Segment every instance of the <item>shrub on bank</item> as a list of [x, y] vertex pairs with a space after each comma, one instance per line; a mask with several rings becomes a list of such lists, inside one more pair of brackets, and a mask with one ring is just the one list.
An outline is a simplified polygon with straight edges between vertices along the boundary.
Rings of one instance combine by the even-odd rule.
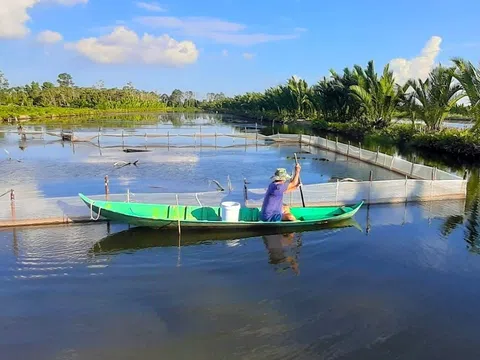
[[414, 127], [410, 124], [395, 124], [381, 130], [372, 134], [378, 134], [391, 140], [392, 142], [405, 144], [412, 140], [413, 137], [419, 132], [418, 128]]
[[469, 158], [473, 160], [480, 159], [480, 135], [467, 130], [445, 129], [438, 132], [425, 132], [421, 131], [421, 127], [415, 127], [410, 124], [400, 124], [392, 125], [381, 130], [373, 130], [361, 125], [357, 123], [332, 123], [320, 120], [313, 124], [314, 129], [321, 132], [326, 132], [346, 135], [354, 140], [362, 140], [385, 144], [411, 146], [419, 149], [461, 157]]
[[346, 135], [356, 140], [361, 140], [370, 130], [360, 123], [354, 122], [342, 123], [328, 122], [324, 120], [317, 120], [312, 123], [313, 130], [321, 132], [327, 132]]
[[446, 153], [454, 156], [463, 157], [480, 160], [480, 136], [469, 131], [461, 130], [446, 129], [439, 132], [433, 133], [416, 133], [410, 144], [415, 147], [431, 151]]

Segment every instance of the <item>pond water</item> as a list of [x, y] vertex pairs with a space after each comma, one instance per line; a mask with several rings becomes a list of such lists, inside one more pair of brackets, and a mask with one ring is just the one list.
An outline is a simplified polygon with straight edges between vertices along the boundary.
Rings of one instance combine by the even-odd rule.
[[[5, 359], [267, 359], [479, 359], [480, 351], [471, 337], [478, 328], [480, 317], [475, 310], [480, 294], [480, 281], [478, 175], [470, 180], [468, 200], [363, 207], [352, 221], [337, 227], [302, 233], [261, 235], [232, 232], [228, 234], [198, 233], [183, 235], [179, 247], [177, 234], [129, 228], [123, 225], [101, 224], [0, 230], [0, 352]], [[121, 138], [101, 138], [101, 146], [121, 146], [101, 149], [87, 144], [68, 145], [40, 138], [21, 140], [14, 134], [0, 135], [0, 146], [23, 162], [3, 161], [0, 165], [5, 188], [21, 183], [34, 196], [73, 196], [80, 191], [90, 194], [102, 194], [104, 174], [110, 174], [112, 192], [124, 192], [128, 188], [138, 192], [212, 190], [208, 180], [214, 178], [225, 184], [229, 175], [234, 186], [241, 186], [244, 176], [256, 187], [263, 187], [276, 167], [293, 168], [292, 154], [300, 148], [284, 145], [213, 148], [153, 148], [153, 140], [147, 139], [147, 147], [153, 152], [128, 154], [122, 153]], [[137, 133], [185, 132], [208, 131], [228, 132], [239, 131], [245, 124], [223, 123], [220, 116], [169, 115], [130, 128]], [[352, 160], [346, 161], [326, 153], [320, 155], [330, 161], [312, 160], [310, 154], [302, 154], [303, 183], [327, 181], [333, 177], [368, 178], [371, 167]], [[81, 124], [74, 131], [82, 136], [98, 133], [120, 133], [127, 123], [108, 121]], [[112, 170], [114, 161], [128, 161], [139, 158], [139, 165]], [[127, 146], [144, 146], [144, 138], [127, 138]], [[374, 169], [376, 178], [392, 178], [396, 175]], [[232, 139], [222, 139], [217, 146], [232, 146]], [[60, 130], [59, 126], [48, 126], [48, 131]]]
[[[178, 136], [178, 134], [239, 134], [243, 125], [236, 126], [221, 121], [221, 117], [201, 114], [171, 114], [163, 116], [153, 124], [140, 124], [133, 128], [126, 128], [124, 120], [96, 123], [86, 123], [74, 129], [74, 135], [84, 140], [98, 135], [100, 126], [101, 139], [76, 143], [62, 142], [58, 137], [27, 133], [32, 131], [58, 133], [63, 129], [57, 126], [24, 127], [28, 137], [22, 141], [14, 128], [0, 140], [0, 147], [7, 151], [11, 157], [22, 161], [6, 161], [8, 155], [4, 154], [4, 161], [0, 164], [4, 170], [2, 178], [6, 188], [19, 186], [18, 179], [22, 179], [23, 191], [47, 197], [75, 196], [80, 192], [87, 194], [102, 194], [104, 190], [104, 177], [108, 174], [111, 193], [126, 193], [128, 189], [134, 193], [159, 192], [192, 192], [211, 191], [217, 189], [211, 180], [217, 180], [225, 188], [228, 176], [236, 189], [243, 187], [243, 179], [246, 178], [252, 188], [264, 188], [277, 167], [283, 167], [292, 173], [294, 166], [293, 152], [302, 150], [297, 146], [282, 144], [262, 144], [250, 139], [245, 145], [245, 139], [224, 137], [200, 139]], [[402, 177], [389, 171], [366, 164], [350, 158], [338, 157], [326, 152], [313, 155], [299, 154], [303, 168], [302, 179], [304, 184], [325, 182], [334, 177], [349, 177], [361, 180], [367, 180], [372, 169], [376, 179], [396, 179]], [[143, 153], [126, 153], [121, 150], [130, 148], [150, 150]], [[114, 167], [115, 163], [123, 162], [132, 163], [137, 160], [137, 166]], [[170, 138], [155, 138], [155, 135], [168, 134]]]

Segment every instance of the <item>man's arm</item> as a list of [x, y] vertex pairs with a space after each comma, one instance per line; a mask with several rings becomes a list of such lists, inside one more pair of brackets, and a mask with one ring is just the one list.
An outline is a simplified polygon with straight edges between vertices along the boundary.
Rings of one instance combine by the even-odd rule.
[[285, 193], [288, 193], [298, 188], [299, 184], [300, 186], [299, 178], [301, 166], [298, 164], [296, 164], [295, 170], [295, 174], [293, 179], [292, 180], [289, 184]]

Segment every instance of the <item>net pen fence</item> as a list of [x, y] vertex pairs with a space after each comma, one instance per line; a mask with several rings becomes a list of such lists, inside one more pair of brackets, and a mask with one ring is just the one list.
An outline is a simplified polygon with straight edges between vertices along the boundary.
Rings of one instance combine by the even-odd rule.
[[319, 137], [307, 135], [299, 135], [299, 140], [301, 144], [311, 145], [322, 148], [381, 167], [386, 168], [401, 174], [414, 178], [428, 180], [462, 180], [463, 178], [457, 175], [432, 167], [408, 161], [399, 157], [363, 149], [350, 144], [346, 144]]
[[227, 145], [221, 142], [229, 138], [233, 141], [238, 140], [244, 142], [245, 146], [250, 146], [261, 143], [263, 145], [273, 142], [297, 143], [303, 145], [309, 145], [323, 149], [387, 169], [412, 178], [428, 180], [461, 180], [461, 176], [428, 166], [410, 162], [397, 156], [393, 156], [386, 154], [363, 149], [360, 143], [356, 146], [350, 143], [347, 144], [321, 137], [301, 134], [282, 134], [264, 135], [257, 132], [239, 132], [232, 129], [232, 133], [204, 131], [200, 129], [169, 131], [161, 133], [149, 133], [145, 131], [126, 131], [122, 129], [120, 133], [96, 132], [82, 132], [82, 137], [76, 136], [73, 131], [67, 134], [63, 132], [35, 131], [27, 132], [64, 139], [74, 142], [96, 142], [100, 144], [101, 138], [122, 138], [122, 146], [127, 146], [126, 139], [144, 139], [144, 144], [133, 141], [129, 146], [154, 146], [156, 139], [161, 141], [161, 146], [187, 146], [182, 141], [193, 141], [202, 145], [220, 147]]
[[[358, 182], [341, 182], [307, 185], [303, 186], [303, 192], [306, 206], [338, 206], [354, 204], [362, 201], [366, 204], [388, 204], [418, 202], [425, 202], [436, 200], [445, 200], [445, 193], [451, 201], [447, 203], [451, 205], [453, 200], [464, 200], [464, 193], [466, 189], [466, 184], [465, 180], [455, 181], [440, 181], [442, 186], [434, 186], [435, 180], [424, 180], [406, 179], [404, 180], [368, 181]], [[21, 197], [18, 199], [0, 198], [0, 228], [22, 225], [62, 224], [66, 223], [94, 221], [97, 217], [85, 203], [78, 197], [34, 198]], [[244, 191], [221, 192], [215, 191], [199, 193], [129, 193], [88, 196], [95, 201], [106, 200], [123, 202], [177, 205], [177, 195], [179, 204], [193, 206], [208, 206], [219, 207], [223, 201], [235, 201], [244, 206], [261, 208], [266, 189], [247, 189], [246, 200]], [[302, 206], [302, 200], [299, 190], [284, 195], [284, 204], [291, 206]], [[433, 208], [444, 209], [445, 205], [433, 205]]]
[[[305, 200], [307, 206], [328, 206], [347, 205], [357, 203], [362, 201], [366, 204], [379, 204], [426, 201], [453, 199], [461, 199], [465, 198], [467, 181], [463, 180], [455, 180], [443, 181], [407, 179], [399, 180], [365, 181], [357, 182], [344, 182], [340, 181], [321, 184], [303, 185], [303, 192]], [[248, 206], [261, 206], [265, 192], [264, 189], [249, 190], [249, 197], [247, 201]], [[284, 201], [287, 205], [294, 206], [302, 206], [301, 196], [299, 191], [295, 191], [288, 194], [284, 195]]]
[[[433, 167], [414, 163], [398, 157], [363, 149], [349, 144], [345, 144], [324, 138], [307, 135], [287, 134], [279, 134], [268, 136], [257, 134], [237, 134], [245, 139], [245, 145], [251, 136], [256, 141], [267, 141], [295, 143], [329, 151], [336, 154], [375, 165], [404, 175], [405, 179], [371, 181], [342, 181], [304, 185], [303, 189], [306, 206], [332, 206], [353, 204], [362, 201], [366, 204], [383, 204], [465, 199], [467, 191], [467, 179]], [[12, 225], [12, 221], [35, 224], [50, 219], [62, 223], [77, 219], [89, 220], [91, 216], [89, 208], [77, 197], [44, 198], [28, 191], [15, 193], [13, 185], [0, 199], [0, 226]], [[176, 205], [176, 194], [181, 205], [220, 206], [222, 201], [237, 201], [248, 207], [261, 207], [266, 189], [247, 189], [246, 193], [242, 191], [221, 192], [186, 193], [108, 194], [108, 200]], [[285, 195], [284, 202], [291, 206], [301, 206], [302, 202], [299, 190]], [[94, 195], [92, 199], [101, 200], [105, 199], [105, 195]], [[203, 134], [206, 139], [218, 136], [218, 134]], [[221, 136], [231, 137], [230, 133]], [[165, 138], [164, 134], [158, 137]]]

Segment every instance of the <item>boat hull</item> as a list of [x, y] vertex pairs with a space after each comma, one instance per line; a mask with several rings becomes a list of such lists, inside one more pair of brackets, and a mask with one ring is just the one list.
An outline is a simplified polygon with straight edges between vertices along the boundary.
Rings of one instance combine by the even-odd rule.
[[[303, 221], [287, 221], [277, 222], [249, 221], [228, 222], [219, 220], [191, 220], [181, 219], [182, 216], [178, 215], [178, 218], [154, 218], [154, 216], [140, 216], [136, 214], [136, 208], [148, 206], [152, 207], [159, 206], [154, 204], [146, 204], [100, 201], [94, 201], [83, 195], [79, 194], [81, 198], [90, 209], [92, 213], [114, 222], [123, 223], [141, 227], [146, 227], [164, 229], [169, 229], [178, 228], [179, 222], [182, 229], [218, 230], [234, 229], [245, 230], [259, 230], [263, 229], [278, 230], [289, 228], [293, 229], [319, 225], [337, 222], [352, 218], [358, 211], [363, 204], [363, 201], [350, 207], [298, 208], [292, 208], [292, 213], [299, 212], [317, 211], [321, 210], [327, 214], [333, 214], [330, 216], [324, 216], [317, 219], [310, 219]], [[120, 206], [124, 209], [119, 210]], [[213, 209], [211, 208], [201, 208], [204, 209]]]

